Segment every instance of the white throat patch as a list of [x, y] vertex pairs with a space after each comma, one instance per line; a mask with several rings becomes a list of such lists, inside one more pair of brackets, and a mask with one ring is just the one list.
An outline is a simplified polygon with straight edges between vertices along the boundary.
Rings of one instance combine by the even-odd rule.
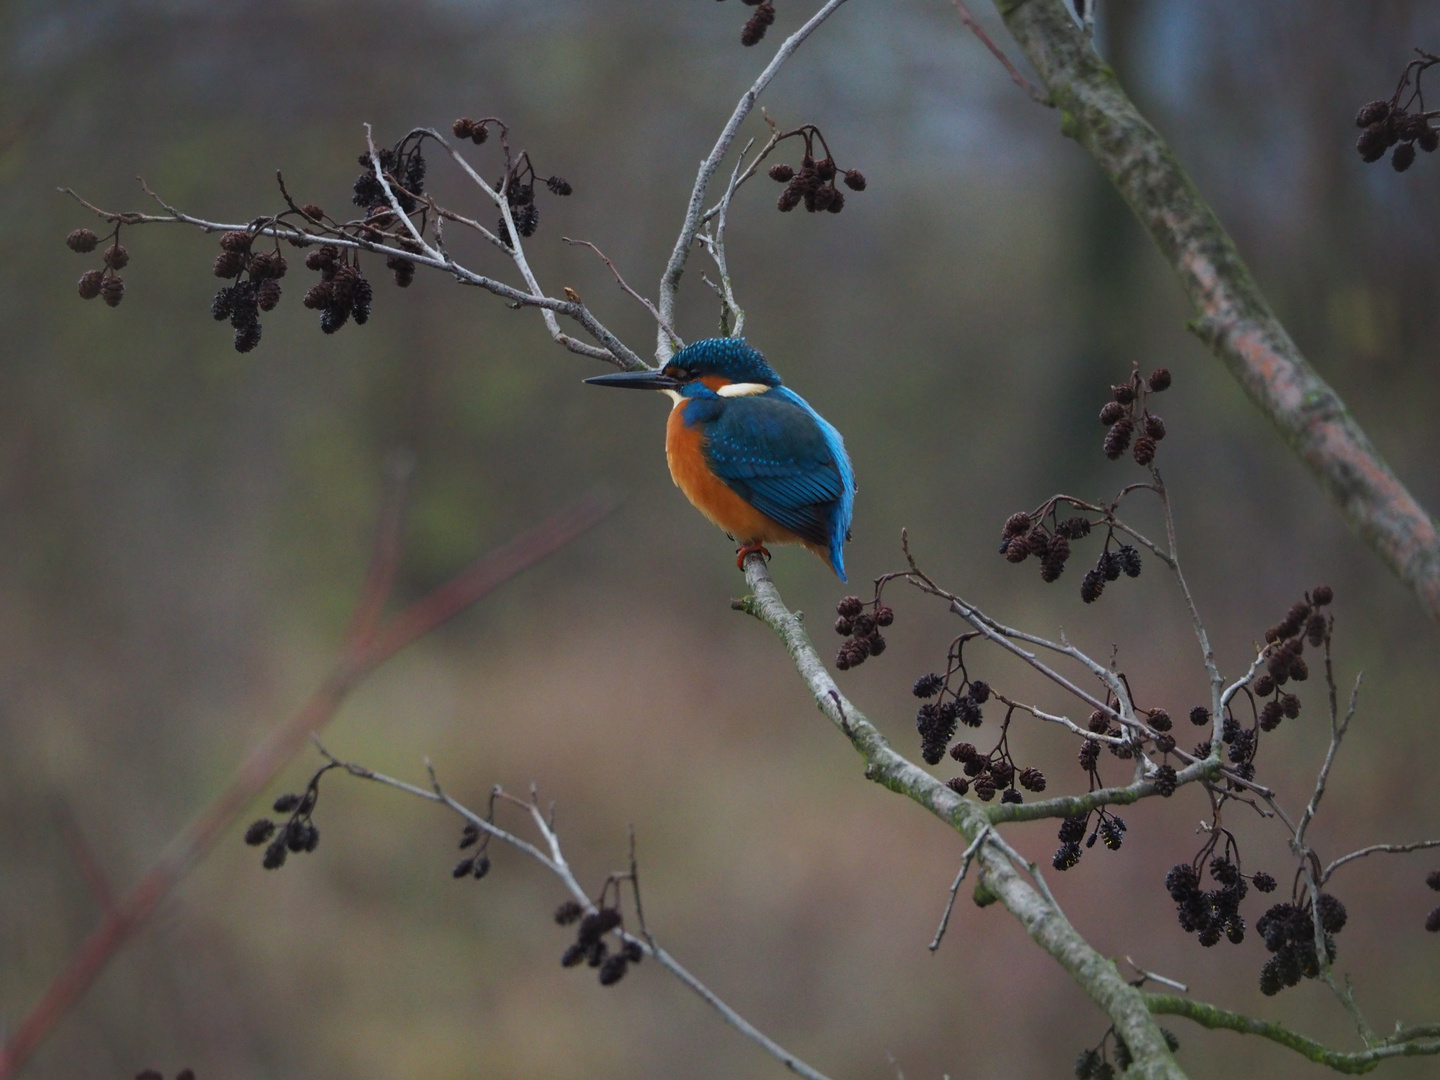
[[734, 397], [758, 395], [768, 392], [771, 388], [767, 384], [748, 382], [726, 384], [716, 391], [720, 397]]

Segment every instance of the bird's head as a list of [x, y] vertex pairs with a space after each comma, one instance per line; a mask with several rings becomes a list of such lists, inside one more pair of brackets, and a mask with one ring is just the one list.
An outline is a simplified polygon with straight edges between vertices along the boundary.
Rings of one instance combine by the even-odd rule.
[[763, 393], [781, 384], [781, 378], [769, 365], [761, 353], [738, 338], [715, 338], [698, 341], [677, 352], [663, 368], [651, 371], [625, 372], [585, 379], [587, 383], [616, 387], [658, 390], [679, 397], [691, 397], [709, 392], [725, 397]]

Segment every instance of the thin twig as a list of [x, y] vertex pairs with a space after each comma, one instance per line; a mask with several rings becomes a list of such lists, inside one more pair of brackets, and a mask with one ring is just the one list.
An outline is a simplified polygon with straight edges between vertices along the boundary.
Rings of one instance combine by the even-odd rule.
[[627, 283], [611, 259], [604, 254], [593, 242], [573, 239], [569, 237], [560, 237], [564, 243], [574, 246], [584, 246], [590, 248], [605, 264], [611, 271], [621, 289], [644, 306], [671, 340], [676, 349], [684, 348], [684, 343], [650, 300], [639, 293]]
[[[710, 182], [737, 135], [740, 126], [750, 112], [759, 96], [774, 78], [781, 67], [806, 39], [843, 4], [846, 0], [826, 0], [819, 10], [781, 44], [771, 61], [741, 97], [707, 157], [701, 162], [680, 231], [661, 279], [659, 290], [659, 310], [665, 322], [673, 324], [676, 292], [693, 244], [702, 223], [705, 199]], [[660, 329], [657, 342], [657, 357], [663, 364], [672, 355], [668, 337]]]
[[986, 825], [964, 851], [960, 867], [956, 877], [950, 888], [947, 902], [936, 933], [928, 948], [933, 955], [938, 949], [946, 932], [960, 886], [966, 875], [973, 859], [980, 846], [991, 833], [993, 827]]
[[1037, 103], [1049, 106], [1050, 102], [1044, 94], [1020, 72], [1004, 52], [991, 39], [961, 0], [951, 0], [962, 22], [982, 43], [1003, 66], [1013, 82]]
[[1142, 987], [1145, 981], [1154, 981], [1178, 990], [1184, 993], [1188, 993], [1188, 985], [1147, 970], [1139, 966], [1128, 954], [1124, 959], [1137, 973], [1139, 978], [1134, 984]]
[[1440, 847], [1440, 839], [1431, 839], [1411, 843], [1399, 844], [1381, 844], [1371, 845], [1338, 858], [1325, 867], [1320, 877], [1320, 884], [1327, 882], [1335, 870], [1352, 861], [1377, 853], [1389, 853], [1393, 854], [1406, 853]]
[[[430, 790], [337, 758], [315, 740], [323, 757], [352, 776], [380, 784], [424, 800], [441, 804], [487, 834], [525, 853], [558, 878], [571, 897], [588, 913], [596, 910], [594, 901], [576, 879], [563, 854], [559, 838], [540, 807], [533, 791], [530, 800], [519, 799], [496, 786], [494, 796], [526, 812], [541, 838], [544, 849], [500, 827], [444, 792], [429, 762]], [[637, 918], [641, 923], [642, 935], [636, 936], [616, 927], [615, 936], [640, 948], [720, 1014], [723, 1019], [796, 1074], [809, 1080], [829, 1080], [826, 1076], [764, 1034], [732, 1008], [657, 943], [645, 925], [639, 903], [638, 880], [634, 857], [634, 828], [630, 832], [631, 871], [629, 875], [634, 890]]]

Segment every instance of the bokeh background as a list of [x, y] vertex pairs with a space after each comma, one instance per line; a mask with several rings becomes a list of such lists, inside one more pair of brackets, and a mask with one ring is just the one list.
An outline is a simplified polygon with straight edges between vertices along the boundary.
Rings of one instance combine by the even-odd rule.
[[[354, 697], [325, 735], [336, 753], [414, 780], [431, 757], [454, 793], [478, 801], [494, 782], [554, 799], [569, 858], [588, 883], [620, 865], [634, 823], [653, 931], [738, 1010], [818, 1067], [837, 1077], [1055, 1077], [1105, 1028], [1100, 1015], [1003, 912], [961, 903], [939, 956], [926, 951], [963, 845], [927, 814], [862, 780], [853, 753], [817, 715], [772, 636], [728, 605], [742, 587], [728, 544], [672, 489], [662, 457], [662, 403], [581, 386], [599, 368], [550, 344], [537, 317], [427, 273], [401, 293], [378, 271], [372, 323], [322, 337], [292, 275], [259, 349], [242, 357], [208, 315], [214, 240], [175, 226], [129, 230], [128, 296], [117, 311], [78, 301], [66, 232], [94, 220], [54, 189], [69, 184], [106, 208], [145, 209], [135, 175], [193, 214], [236, 221], [277, 208], [276, 168], [301, 199], [344, 205], [368, 120], [382, 139], [464, 114], [504, 116], [541, 167], [574, 183], [572, 199], [545, 199], [530, 258], [552, 293], [569, 284], [637, 347], [653, 340], [646, 316], [567, 235], [592, 239], [652, 293], [699, 159], [772, 47], [814, 4], [785, 0], [765, 45], [740, 48], [741, 5], [707, 2], [119, 2], [14, 0], [0, 8], [0, 822], [0, 1021], [12, 1027], [100, 915], [81, 844], [117, 889], [131, 884], [269, 726], [291, 712], [327, 669], [363, 571], [386, 453], [407, 446], [418, 459], [399, 596], [411, 598], [599, 482], [625, 495], [612, 519], [385, 668]], [[854, 2], [804, 47], [763, 100], [780, 124], [820, 123], [839, 158], [871, 181], [840, 216], [777, 215], [763, 177], [736, 206], [730, 252], [752, 340], [845, 433], [862, 485], [849, 563], [854, 583], [898, 566], [902, 525], [928, 570], [1006, 620], [1116, 654], [1141, 695], [1181, 715], [1205, 693], [1196, 647], [1172, 586], [1153, 565], [1088, 608], [1077, 599], [1081, 560], [1053, 587], [994, 553], [1000, 521], [1057, 490], [1102, 498], [1139, 472], [1101, 456], [1097, 408], [1132, 363], [1174, 371], [1162, 452], [1190, 577], [1227, 672], [1304, 589], [1324, 580], [1336, 587], [1340, 679], [1365, 671], [1364, 704], [1312, 837], [1327, 858], [1367, 843], [1437, 833], [1437, 627], [1360, 542], [1219, 365], [1183, 329], [1187, 311], [1171, 275], [1086, 156], [1016, 89], [940, 0]], [[322, 791], [319, 851], [270, 874], [232, 832], [54, 1033], [26, 1075], [120, 1079], [146, 1066], [231, 1078], [770, 1076], [781, 1070], [652, 964], [608, 990], [556, 962], [568, 938], [548, 917], [561, 892], [537, 866], [502, 850], [487, 881], [451, 881], [456, 824], [419, 801], [333, 777]], [[1440, 47], [1433, 4], [1115, 2], [1101, 7], [1100, 46], [1221, 214], [1288, 328], [1423, 503], [1440, 508], [1440, 386], [1436, 364], [1440, 174], [1428, 158], [1402, 176], [1353, 153], [1355, 108], [1389, 92], [1413, 45]], [[1126, 845], [1050, 878], [1069, 914], [1101, 949], [1186, 981], [1201, 998], [1279, 1018], [1342, 1046], [1356, 1043], [1340, 1008], [1314, 983], [1261, 999], [1259, 939], [1204, 950], [1176, 927], [1162, 875], [1198, 847], [1201, 795], [1131, 809]], [[1338, 959], [1378, 1028], [1440, 1013], [1440, 942], [1422, 930], [1434, 857], [1366, 861], [1334, 882], [1350, 913]], [[909, 682], [940, 660], [956, 624], [921, 597], [898, 595], [890, 652], [841, 680], [906, 753], [916, 754]], [[1193, 1076], [1311, 1074], [1288, 1051], [1173, 1021]], [[1326, 745], [1319, 685], [1309, 682], [1304, 715], [1266, 740], [1261, 773], [1298, 806]], [[807, 553], [782, 551], [773, 566], [786, 596], [823, 632], [841, 589]], [[1010, 744], [1062, 791], [1081, 785], [1071, 741], [1021, 723]], [[1248, 865], [1287, 877], [1283, 838], [1269, 822], [1233, 812]], [[717, 313], [695, 258], [684, 283], [678, 329], [689, 340], [711, 333]], [[1060, 708], [1025, 672], [991, 655], [977, 669], [1000, 687]], [[459, 208], [488, 214], [437, 160], [431, 186]], [[1018, 847], [1048, 862], [1054, 823], [1013, 828]], [[305, 756], [266, 796], [300, 785], [316, 763]], [[464, 247], [474, 267], [509, 274], [493, 253]], [[1385, 1066], [1396, 1078], [1433, 1075], [1423, 1060]]]

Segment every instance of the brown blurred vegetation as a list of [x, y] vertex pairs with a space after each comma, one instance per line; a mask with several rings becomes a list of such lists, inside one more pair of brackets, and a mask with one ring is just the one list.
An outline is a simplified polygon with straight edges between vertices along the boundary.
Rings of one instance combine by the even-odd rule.
[[[208, 314], [213, 240], [171, 226], [129, 231], [128, 298], [115, 312], [73, 294], [82, 263], [60, 241], [87, 218], [57, 184], [113, 208], [143, 208], [135, 174], [189, 212], [237, 221], [274, 207], [276, 167], [302, 199], [344, 204], [368, 119], [381, 139], [463, 114], [505, 116], [542, 168], [570, 179], [576, 196], [545, 202], [530, 257], [551, 291], [570, 285], [637, 347], [653, 339], [645, 316], [565, 234], [595, 240], [640, 288], [653, 289], [699, 158], [767, 52], [807, 5], [787, 0], [766, 46], [739, 48], [740, 5], [705, 3], [166, 3], [16, 0], [0, 9], [0, 386], [0, 1019], [13, 1025], [99, 915], [67, 841], [74, 823], [117, 888], [130, 882], [269, 724], [291, 710], [324, 669], [361, 576], [385, 452], [406, 444], [419, 460], [401, 591], [410, 597], [599, 480], [628, 496], [611, 521], [384, 670], [346, 708], [326, 737], [335, 752], [412, 779], [431, 756], [454, 793], [479, 800], [495, 781], [555, 799], [570, 860], [593, 881], [623, 861], [626, 823], [635, 823], [652, 926], [665, 944], [750, 1019], [832, 1076], [907, 1076], [1058, 1077], [1103, 1027], [1099, 1014], [1002, 912], [961, 904], [939, 956], [925, 952], [963, 845], [932, 819], [860, 778], [851, 753], [820, 723], [776, 642], [727, 603], [743, 587], [726, 543], [670, 486], [661, 451], [662, 407], [581, 387], [595, 367], [552, 346], [535, 316], [424, 273], [406, 295], [379, 279], [372, 323], [324, 338], [290, 286], [256, 353], [239, 357]], [[999, 522], [1056, 489], [1103, 497], [1137, 473], [1100, 455], [1102, 389], [1136, 362], [1175, 371], [1160, 462], [1177, 499], [1182, 554], [1227, 671], [1306, 586], [1335, 585], [1341, 679], [1367, 672], [1362, 710], [1313, 837], [1324, 853], [1436, 833], [1436, 628], [1352, 534], [1227, 375], [1184, 330], [1185, 309], [1164, 265], [1055, 117], [1024, 99], [939, 0], [892, 6], [855, 0], [803, 49], [763, 102], [781, 123], [815, 122], [871, 182], [840, 217], [776, 216], [767, 180], [740, 198], [730, 250], [753, 341], [846, 436], [860, 479], [851, 581], [897, 567], [902, 524], [929, 571], [1005, 619], [1118, 654], [1143, 696], [1183, 713], [1204, 691], [1189, 627], [1156, 567], [1084, 608], [1076, 566], [1053, 588], [994, 554]], [[450, 881], [455, 824], [415, 801], [333, 778], [322, 793], [318, 853], [271, 874], [232, 836], [41, 1049], [30, 1076], [115, 1078], [191, 1064], [203, 1080], [261, 1077], [768, 1076], [780, 1070], [650, 964], [610, 991], [556, 963], [567, 936], [548, 920], [558, 887], [520, 857], [502, 851], [484, 883]], [[1357, 104], [1388, 92], [1412, 45], [1440, 47], [1440, 18], [1431, 4], [1116, 2], [1101, 10], [1105, 50], [1228, 224], [1287, 326], [1423, 502], [1440, 508], [1440, 385], [1436, 367], [1440, 163], [1364, 167], [1352, 149]], [[1072, 919], [1102, 949], [1187, 981], [1202, 998], [1284, 1019], [1342, 1046], [1354, 1042], [1341, 1011], [1316, 985], [1259, 998], [1260, 941], [1202, 950], [1175, 925], [1160, 879], [1195, 847], [1200, 795], [1131, 810], [1125, 849], [1093, 852], [1053, 884]], [[1424, 855], [1365, 863], [1335, 880], [1351, 914], [1339, 954], [1376, 1026], [1440, 1014], [1440, 942], [1422, 932]], [[911, 680], [940, 658], [954, 627], [939, 610], [902, 595], [890, 653], [845, 676], [847, 689], [913, 754]], [[1315, 1075], [1286, 1051], [1175, 1024], [1192, 1075]], [[1315, 681], [1303, 715], [1266, 744], [1260, 773], [1298, 804], [1326, 743]], [[774, 562], [782, 589], [822, 627], [840, 589], [807, 554], [786, 550]], [[1011, 741], [1063, 791], [1080, 784], [1068, 741], [1025, 727]], [[1258, 819], [1238, 821], [1248, 861], [1286, 878], [1281, 836]], [[704, 337], [717, 314], [694, 263], [682, 291], [681, 335]], [[990, 681], [1060, 704], [998, 658], [981, 665]], [[1053, 824], [1011, 830], [1020, 849], [1044, 859], [1055, 846]], [[432, 186], [456, 204], [470, 197], [436, 162]], [[1431, 1076], [1432, 1063], [1384, 1065], [1392, 1077]], [[502, 271], [494, 255], [469, 247], [471, 265]]]

